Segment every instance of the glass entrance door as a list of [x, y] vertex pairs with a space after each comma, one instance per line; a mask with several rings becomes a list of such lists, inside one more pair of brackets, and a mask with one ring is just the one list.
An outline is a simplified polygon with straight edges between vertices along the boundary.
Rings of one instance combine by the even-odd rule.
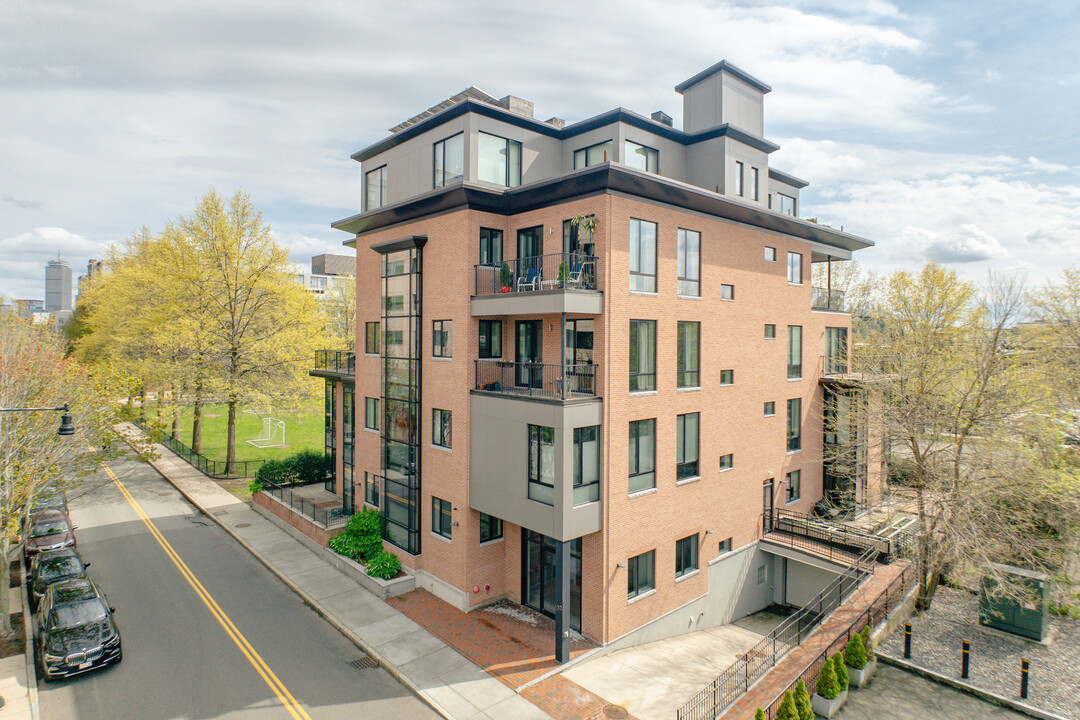
[[530, 269], [539, 274], [542, 252], [543, 226], [523, 229], [518, 231], [517, 242], [518, 276], [527, 279]]
[[[539, 533], [525, 530], [523, 534], [523, 582], [522, 595], [524, 604], [550, 617], [554, 617], [558, 599], [558, 587], [555, 572], [555, 541]], [[581, 539], [571, 540], [569, 573], [570, 591], [570, 603], [569, 614], [571, 627], [580, 632], [581, 628]]]
[[591, 393], [595, 390], [593, 386], [593, 353], [594, 319], [566, 320], [566, 353], [565, 360], [570, 391]]
[[538, 320], [516, 321], [515, 384], [520, 387], [527, 387], [540, 388], [542, 381], [542, 367], [538, 364], [542, 363], [542, 321]]

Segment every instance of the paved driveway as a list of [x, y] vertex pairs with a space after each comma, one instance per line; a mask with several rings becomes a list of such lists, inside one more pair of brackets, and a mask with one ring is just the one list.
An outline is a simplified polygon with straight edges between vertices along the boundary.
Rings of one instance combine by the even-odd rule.
[[973, 696], [880, 662], [875, 677], [869, 688], [849, 692], [849, 698], [841, 712], [836, 716], [837, 720], [969, 720], [1029, 720], [1028, 716], [983, 701]]

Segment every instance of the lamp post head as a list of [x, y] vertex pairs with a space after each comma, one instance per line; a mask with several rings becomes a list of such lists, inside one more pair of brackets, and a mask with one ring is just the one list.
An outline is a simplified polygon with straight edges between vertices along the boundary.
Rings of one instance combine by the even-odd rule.
[[63, 413], [61, 417], [61, 423], [58, 431], [58, 435], [63, 436], [69, 436], [75, 434], [75, 429], [72, 417], [69, 411], [68, 403], [63, 406]]

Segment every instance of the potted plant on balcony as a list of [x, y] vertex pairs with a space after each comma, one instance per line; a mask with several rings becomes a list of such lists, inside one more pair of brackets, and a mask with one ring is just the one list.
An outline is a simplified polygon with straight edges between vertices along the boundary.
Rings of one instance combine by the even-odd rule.
[[509, 265], [507, 262], [503, 262], [500, 269], [500, 282], [502, 286], [502, 292], [507, 293], [511, 292], [511, 287], [513, 280], [513, 274]]
[[[836, 668], [833, 658], [827, 658], [817, 679], [815, 693], [811, 698], [811, 705], [814, 712], [828, 719], [833, 717], [840, 709], [847, 698], [847, 690], [841, 688], [835, 668]], [[841, 666], [841, 670], [846, 676], [846, 670]]]

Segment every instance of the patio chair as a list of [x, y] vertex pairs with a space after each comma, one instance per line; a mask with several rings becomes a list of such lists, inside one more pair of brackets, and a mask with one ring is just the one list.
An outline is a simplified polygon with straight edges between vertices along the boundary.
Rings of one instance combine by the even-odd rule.
[[567, 286], [574, 287], [580, 287], [583, 278], [584, 270], [584, 262], [575, 262], [572, 266], [567, 281]]
[[518, 278], [517, 291], [521, 291], [524, 289], [541, 290], [541, 275], [539, 267], [529, 267], [525, 275]]

